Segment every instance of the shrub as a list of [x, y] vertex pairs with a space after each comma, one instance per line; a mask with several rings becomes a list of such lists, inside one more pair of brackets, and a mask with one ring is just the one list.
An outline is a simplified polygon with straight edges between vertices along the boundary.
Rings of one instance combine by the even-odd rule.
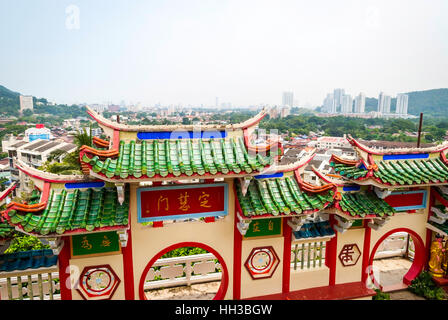
[[390, 294], [382, 292], [381, 290], [377, 289], [375, 289], [376, 295], [371, 299], [376, 300], [390, 300]]
[[426, 271], [424, 271], [416, 278], [412, 281], [408, 289], [415, 294], [426, 298], [432, 300], [445, 300], [445, 294], [442, 288], [436, 286], [435, 282], [434, 282], [430, 273]]

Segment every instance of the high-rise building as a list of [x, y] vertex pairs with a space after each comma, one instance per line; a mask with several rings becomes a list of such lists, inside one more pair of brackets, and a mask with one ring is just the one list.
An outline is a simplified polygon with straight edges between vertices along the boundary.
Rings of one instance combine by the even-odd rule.
[[336, 106], [334, 98], [334, 96], [332, 93], [328, 93], [323, 103], [323, 108], [326, 113], [336, 113]]
[[355, 99], [354, 112], [357, 113], [364, 113], [365, 111], [365, 95], [364, 93], [360, 93]]
[[398, 95], [397, 93], [396, 108], [396, 114], [401, 114], [406, 115], [408, 110], [408, 95], [400, 93]]
[[20, 111], [22, 114], [25, 110], [30, 109], [28, 110], [33, 110], [33, 97], [31, 96], [26, 96], [20, 95]]
[[282, 101], [282, 105], [286, 105], [291, 107], [295, 106], [293, 105], [294, 101], [294, 96], [293, 92], [283, 92]]
[[385, 94], [382, 92], [380, 92], [378, 100], [378, 109], [377, 111], [382, 114], [389, 114], [390, 112], [391, 100], [391, 96], [389, 96]]
[[341, 113], [347, 114], [353, 112], [353, 100], [351, 96], [352, 95], [345, 95], [345, 93], [342, 97], [341, 109]]
[[335, 102], [336, 110], [337, 111], [341, 109], [342, 105], [342, 101], [343, 97], [345, 94], [345, 90], [340, 88], [338, 89], [334, 89], [333, 96]]

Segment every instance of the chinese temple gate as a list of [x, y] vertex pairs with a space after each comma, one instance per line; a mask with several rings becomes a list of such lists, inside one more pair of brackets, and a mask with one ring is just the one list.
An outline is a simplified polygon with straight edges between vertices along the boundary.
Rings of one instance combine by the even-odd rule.
[[[215, 268], [219, 268], [221, 284], [214, 299], [368, 299], [376, 293], [367, 287], [367, 281], [376, 281], [371, 270], [374, 255], [380, 243], [391, 234], [401, 231], [408, 232], [416, 248], [411, 270], [403, 277], [405, 286], [432, 262], [430, 247], [447, 236], [448, 176], [447, 143], [431, 148], [410, 149], [372, 150], [351, 137], [347, 138], [358, 154], [358, 160], [346, 160], [333, 155], [331, 162], [333, 174], [327, 175], [313, 169], [320, 179], [319, 185], [311, 185], [302, 179], [303, 171], [313, 157], [313, 154], [288, 165], [277, 164], [283, 152], [281, 144], [273, 137], [268, 137], [263, 145], [254, 143], [257, 125], [265, 115], [264, 111], [243, 123], [231, 125], [140, 126], [122, 124], [110, 121], [88, 108], [88, 113], [102, 128], [109, 140], [93, 139], [94, 147], [82, 146], [80, 154], [83, 175], [63, 176], [37, 170], [16, 159], [15, 166], [32, 179], [39, 196], [28, 203], [9, 203], [2, 215], [2, 229], [15, 229], [47, 240], [57, 255], [62, 299], [146, 299], [147, 277], [164, 277], [164, 271], [153, 267], [165, 253], [180, 247], [197, 247], [207, 250], [216, 261], [214, 265], [197, 263], [192, 267], [213, 279]], [[429, 267], [436, 278], [443, 279], [447, 271], [436, 267]]]

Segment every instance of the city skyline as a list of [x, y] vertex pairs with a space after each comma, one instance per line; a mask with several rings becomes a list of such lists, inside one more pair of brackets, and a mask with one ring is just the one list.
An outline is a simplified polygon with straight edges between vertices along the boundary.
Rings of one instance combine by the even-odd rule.
[[319, 1], [315, 3], [285, 0], [275, 4], [268, 1], [210, 1], [205, 4], [200, 1], [137, 2], [99, 1], [53, 1], [43, 2], [6, 0], [0, 4], [0, 32], [3, 42], [3, 49], [0, 53], [0, 84], [26, 95], [48, 98], [59, 103], [102, 103], [106, 101], [138, 101], [145, 105], [163, 104], [204, 105], [215, 105], [215, 98], [240, 106], [265, 104], [276, 105], [280, 103], [279, 96], [286, 89], [295, 93], [302, 107], [320, 106], [328, 88], [344, 87], [348, 92], [364, 92], [367, 97], [376, 97], [379, 90], [398, 93], [446, 87], [448, 75], [439, 71], [447, 68], [446, 56], [448, 47], [444, 39], [448, 26], [440, 12], [446, 12], [448, 5], [447, 1], [433, 1], [426, 3], [415, 1], [380, 1], [361, 3], [354, 1]]

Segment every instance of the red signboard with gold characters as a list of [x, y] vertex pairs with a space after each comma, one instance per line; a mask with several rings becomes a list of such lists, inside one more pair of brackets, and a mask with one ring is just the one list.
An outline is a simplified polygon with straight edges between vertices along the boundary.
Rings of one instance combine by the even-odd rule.
[[222, 216], [227, 214], [228, 192], [228, 187], [226, 183], [221, 184], [193, 185], [141, 188], [137, 190], [138, 204], [138, 222], [144, 222], [168, 220], [194, 218], [217, 216]]

